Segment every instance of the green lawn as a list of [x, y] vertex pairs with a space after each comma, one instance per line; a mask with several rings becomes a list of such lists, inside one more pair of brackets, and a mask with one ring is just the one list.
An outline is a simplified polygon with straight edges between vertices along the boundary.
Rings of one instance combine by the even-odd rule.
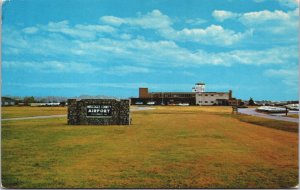
[[299, 118], [299, 114], [289, 114], [291, 115], [287, 115], [286, 117], [297, 118]]
[[225, 107], [156, 107], [155, 110], [132, 112], [133, 124], [130, 126], [68, 126], [65, 118], [43, 119], [16, 121], [2, 121], [2, 183], [4, 187], [11, 188], [281, 188], [292, 187], [298, 184], [298, 133], [270, 128], [244, 122], [230, 115], [231, 108]]
[[1, 111], [1, 115], [3, 119], [10, 118], [29, 117], [34, 116], [57, 115], [66, 114], [67, 112], [67, 107], [37, 107], [23, 106], [17, 107], [19, 106], [10, 106], [6, 107], [2, 107]]
[[287, 131], [294, 132], [298, 132], [298, 123], [293, 122], [289, 122], [285, 121], [275, 120], [265, 118], [257, 117], [243, 114], [239, 114], [237, 115], [233, 115], [231, 116], [238, 119], [241, 121], [254, 124], [263, 126], [277, 129]]

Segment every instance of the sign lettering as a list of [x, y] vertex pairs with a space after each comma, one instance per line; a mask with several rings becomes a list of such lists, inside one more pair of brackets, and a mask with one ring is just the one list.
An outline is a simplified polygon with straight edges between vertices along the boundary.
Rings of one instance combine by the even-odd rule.
[[112, 109], [111, 111], [112, 106], [110, 105], [87, 105], [87, 116], [112, 116]]

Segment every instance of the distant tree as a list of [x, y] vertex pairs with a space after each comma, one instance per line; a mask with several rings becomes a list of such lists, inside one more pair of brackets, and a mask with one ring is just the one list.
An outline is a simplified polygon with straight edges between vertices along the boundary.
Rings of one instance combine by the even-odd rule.
[[65, 101], [61, 101], [60, 104], [60, 106], [65, 106], [66, 104], [66, 102]]
[[30, 97], [24, 97], [24, 103], [25, 105], [29, 105], [30, 103], [34, 103], [35, 101], [34, 97], [32, 96]]
[[252, 98], [250, 97], [248, 105], [252, 106], [255, 105], [255, 104]]
[[42, 98], [40, 101], [40, 103], [47, 103], [47, 102], [46, 98]]

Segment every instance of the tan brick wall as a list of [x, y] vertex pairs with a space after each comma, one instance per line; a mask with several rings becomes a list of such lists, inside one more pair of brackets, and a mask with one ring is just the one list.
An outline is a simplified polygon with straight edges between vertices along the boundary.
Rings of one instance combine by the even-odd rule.
[[139, 88], [139, 98], [148, 98], [149, 96], [148, 92], [148, 88]]

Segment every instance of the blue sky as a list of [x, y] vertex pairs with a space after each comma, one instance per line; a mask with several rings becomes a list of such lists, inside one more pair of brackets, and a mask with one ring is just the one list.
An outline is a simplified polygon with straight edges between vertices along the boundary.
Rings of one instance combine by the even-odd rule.
[[299, 4], [298, 0], [221, 0], [217, 1], [205, 0], [71, 0], [11, 0], [5, 2], [2, 8], [3, 12], [2, 39], [2, 94], [6, 95], [29, 96], [27, 95], [42, 96], [55, 95], [59, 96], [102, 95], [121, 97], [138, 96], [138, 87], [149, 87], [151, 91], [190, 91], [195, 83], [200, 81], [205, 82], [207, 91], [227, 91], [232, 88], [234, 97], [245, 99], [252, 97], [256, 100], [298, 100], [298, 34]]

